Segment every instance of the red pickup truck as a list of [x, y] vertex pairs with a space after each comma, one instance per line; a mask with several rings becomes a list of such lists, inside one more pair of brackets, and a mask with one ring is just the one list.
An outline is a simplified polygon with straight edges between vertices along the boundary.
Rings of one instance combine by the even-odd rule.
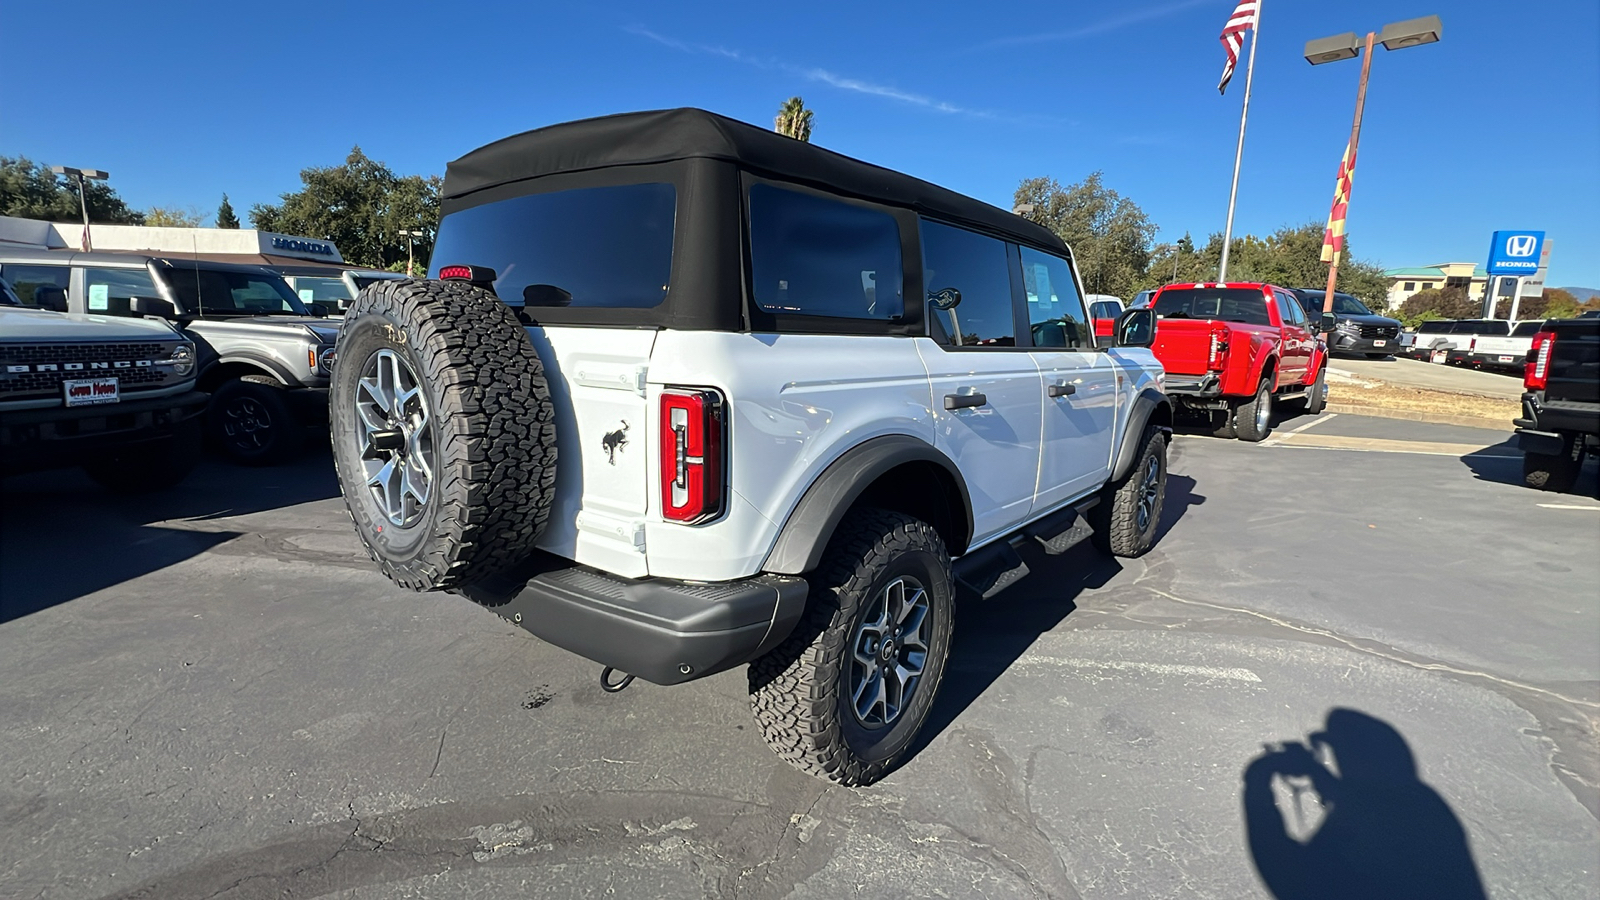
[[1311, 321], [1290, 290], [1264, 283], [1169, 284], [1156, 292], [1150, 304], [1159, 320], [1153, 352], [1166, 369], [1165, 391], [1178, 405], [1210, 417], [1218, 436], [1259, 442], [1270, 434], [1273, 403], [1281, 400], [1303, 405], [1312, 414], [1321, 412], [1326, 400], [1326, 346], [1319, 334], [1323, 323]]

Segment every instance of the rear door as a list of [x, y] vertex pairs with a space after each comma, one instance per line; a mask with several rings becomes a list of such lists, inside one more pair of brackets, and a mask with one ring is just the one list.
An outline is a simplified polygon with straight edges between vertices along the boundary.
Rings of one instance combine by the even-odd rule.
[[1020, 248], [1021, 270], [1035, 360], [1039, 368], [1042, 409], [1041, 457], [1034, 512], [1048, 510], [1096, 488], [1109, 478], [1118, 392], [1118, 371], [1106, 353], [1096, 350], [1071, 264], [1064, 258], [1025, 247]]
[[1039, 369], [1026, 346], [1018, 346], [1018, 305], [1012, 276], [1014, 253], [1001, 240], [941, 223], [921, 222], [924, 285], [930, 296], [929, 320], [933, 340], [916, 341], [931, 381], [936, 446], [955, 462], [967, 484], [974, 515], [973, 547], [1008, 531], [1025, 521], [1032, 507], [1039, 470], [1042, 401]]

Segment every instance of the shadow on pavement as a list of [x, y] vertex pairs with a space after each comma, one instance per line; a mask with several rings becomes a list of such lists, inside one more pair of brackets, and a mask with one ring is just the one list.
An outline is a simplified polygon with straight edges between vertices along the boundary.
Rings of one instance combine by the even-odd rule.
[[[1097, 550], [1089, 540], [1056, 557], [1029, 543], [1019, 550], [1030, 574], [990, 600], [969, 600], [958, 606], [951, 652], [945, 676], [927, 720], [908, 759], [915, 756], [941, 734], [1043, 635], [1064, 621], [1077, 608], [1076, 600], [1085, 590], [1102, 588], [1123, 569], [1122, 562]], [[1207, 498], [1194, 493], [1195, 479], [1168, 473], [1167, 492], [1157, 533], [1156, 548], [1191, 506], [1203, 504]]]
[[280, 467], [244, 468], [207, 458], [182, 484], [160, 492], [124, 496], [104, 490], [76, 469], [46, 471], [6, 477], [0, 485], [0, 623], [5, 623], [189, 559], [238, 536], [241, 532], [192, 530], [155, 524], [175, 520], [203, 520], [237, 516], [339, 496], [338, 485], [325, 446]]
[[[1478, 480], [1487, 481], [1523, 487], [1522, 453], [1515, 435], [1510, 435], [1499, 443], [1460, 457]], [[1585, 460], [1576, 482], [1566, 496], [1600, 497], [1600, 466], [1595, 466], [1593, 457]], [[1550, 492], [1554, 496], [1562, 496], [1560, 492]]]
[[1446, 801], [1419, 777], [1416, 761], [1406, 741], [1391, 724], [1358, 711], [1337, 707], [1328, 713], [1324, 730], [1309, 736], [1307, 742], [1291, 741], [1268, 747], [1243, 770], [1242, 804], [1249, 849], [1260, 880], [1277, 900], [1346, 900], [1350, 898], [1403, 897], [1412, 900], [1471, 900], [1486, 897], [1464, 829]]

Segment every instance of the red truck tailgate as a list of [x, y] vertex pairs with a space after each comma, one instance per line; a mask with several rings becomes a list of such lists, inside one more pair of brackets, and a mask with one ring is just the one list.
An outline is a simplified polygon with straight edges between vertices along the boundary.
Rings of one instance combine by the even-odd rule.
[[1190, 375], [1202, 375], [1206, 373], [1210, 350], [1213, 325], [1212, 321], [1177, 318], [1164, 318], [1159, 321], [1153, 351], [1168, 373]]

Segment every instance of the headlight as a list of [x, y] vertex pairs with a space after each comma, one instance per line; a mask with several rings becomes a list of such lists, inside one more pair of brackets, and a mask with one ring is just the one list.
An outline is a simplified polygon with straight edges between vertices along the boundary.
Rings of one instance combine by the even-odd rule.
[[336, 358], [336, 347], [332, 345], [328, 345], [321, 349], [317, 357], [317, 364], [319, 371], [325, 374], [331, 374]]
[[174, 372], [182, 377], [192, 373], [195, 365], [194, 348], [193, 344], [185, 342], [175, 346], [169, 358], [165, 363], [171, 366]]
[[1337, 327], [1338, 330], [1348, 332], [1355, 332], [1359, 330], [1359, 326], [1352, 321], [1346, 320], [1338, 322]]

